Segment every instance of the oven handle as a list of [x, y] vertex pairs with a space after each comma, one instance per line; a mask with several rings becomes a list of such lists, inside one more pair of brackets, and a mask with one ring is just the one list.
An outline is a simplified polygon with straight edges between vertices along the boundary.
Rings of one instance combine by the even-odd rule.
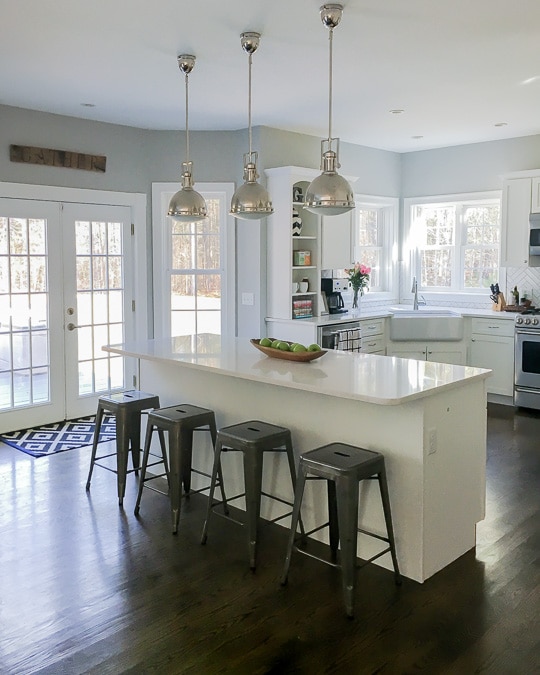
[[539, 331], [535, 329], [531, 329], [529, 330], [520, 328], [515, 330], [515, 334], [518, 335], [535, 335], [540, 336], [540, 331]]

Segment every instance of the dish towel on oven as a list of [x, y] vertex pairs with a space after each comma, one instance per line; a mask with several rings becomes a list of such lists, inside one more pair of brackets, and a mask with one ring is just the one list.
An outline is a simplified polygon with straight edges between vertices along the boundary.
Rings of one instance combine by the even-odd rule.
[[347, 329], [337, 331], [337, 344], [336, 349], [343, 351], [352, 351], [357, 352], [361, 351], [361, 332], [359, 328]]

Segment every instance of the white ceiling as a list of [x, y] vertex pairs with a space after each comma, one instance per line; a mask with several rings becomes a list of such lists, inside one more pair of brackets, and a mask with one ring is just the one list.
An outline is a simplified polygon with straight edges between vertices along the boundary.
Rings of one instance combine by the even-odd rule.
[[[190, 129], [239, 129], [247, 127], [247, 56], [241, 49], [239, 33], [251, 29], [262, 33], [261, 44], [253, 59], [253, 125], [262, 125], [325, 137], [328, 123], [328, 30], [321, 24], [318, 0], [33, 0], [0, 0], [0, 104], [150, 129], [183, 129], [184, 120], [184, 84], [176, 59], [178, 53], [194, 53], [198, 59], [190, 80]], [[342, 22], [334, 31], [334, 135], [357, 144], [401, 152], [536, 134], [540, 133], [540, 0], [346, 0]], [[403, 114], [390, 114], [392, 109], [404, 109]]]

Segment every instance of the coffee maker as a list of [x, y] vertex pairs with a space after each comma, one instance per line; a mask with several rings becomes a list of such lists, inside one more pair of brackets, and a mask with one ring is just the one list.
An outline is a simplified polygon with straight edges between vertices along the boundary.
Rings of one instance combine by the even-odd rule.
[[348, 283], [346, 279], [328, 278], [321, 278], [321, 291], [325, 294], [327, 302], [329, 314], [337, 314], [346, 313], [348, 310], [344, 306], [343, 296], [341, 292], [347, 289]]

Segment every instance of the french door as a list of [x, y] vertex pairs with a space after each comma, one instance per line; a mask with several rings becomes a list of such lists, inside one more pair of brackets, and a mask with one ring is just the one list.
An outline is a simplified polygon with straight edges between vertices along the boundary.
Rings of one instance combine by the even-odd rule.
[[129, 207], [50, 202], [33, 200], [0, 199], [0, 432], [91, 414], [95, 411], [97, 398], [100, 394], [123, 388], [132, 377], [121, 358], [101, 351], [101, 345], [128, 340], [133, 333], [131, 223]]

